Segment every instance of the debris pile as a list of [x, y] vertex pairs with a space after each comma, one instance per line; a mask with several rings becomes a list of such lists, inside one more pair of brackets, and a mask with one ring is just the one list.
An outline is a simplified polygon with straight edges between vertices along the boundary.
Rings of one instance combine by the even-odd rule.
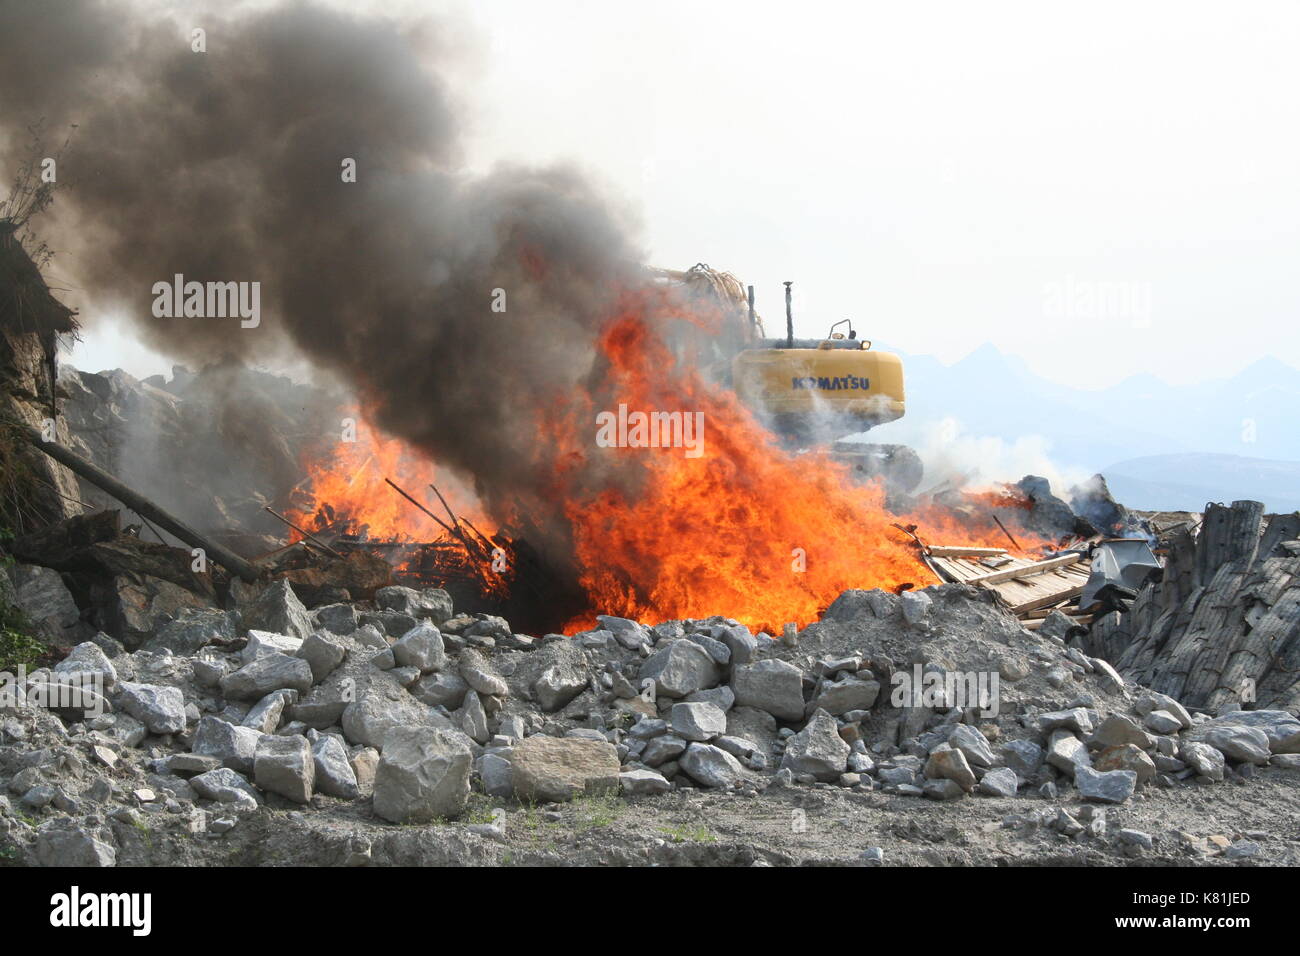
[[[244, 862], [266, 862], [318, 814], [335, 838], [315, 851], [314, 862], [384, 862], [372, 853], [392, 824], [432, 824], [455, 833], [459, 860], [476, 859], [474, 846], [509, 844], [514, 821], [586, 800], [611, 800], [637, 807], [689, 793], [720, 793], [778, 802], [803, 789], [940, 804], [992, 801], [990, 811], [1023, 840], [1057, 839], [1119, 856], [1177, 852], [1162, 836], [1106, 823], [1149, 789], [1203, 786], [1246, 777], [1257, 767], [1294, 768], [1300, 763], [1300, 721], [1282, 711], [1248, 711], [1211, 719], [1160, 693], [1127, 684], [1109, 664], [1066, 645], [1055, 618], [1028, 632], [993, 591], [954, 583], [895, 595], [881, 590], [845, 592], [815, 625], [777, 641], [723, 618], [644, 624], [602, 615], [594, 629], [571, 636], [517, 634], [500, 616], [458, 613], [446, 591], [391, 585], [335, 602], [323, 591], [307, 602], [289, 577], [258, 584], [220, 578], [224, 593], [185, 587], [186, 601], [125, 642], [96, 630], [53, 665], [8, 686], [0, 720], [0, 828], [8, 853], [29, 862], [70, 865], [225, 861], [221, 843], [235, 841]], [[11, 571], [19, 607], [40, 611], [28, 581], [43, 577], [39, 600], [77, 606], [64, 584], [92, 571], [56, 571], [20, 562]], [[80, 568], [119, 539], [110, 536], [75, 550]], [[67, 525], [112, 528], [108, 517], [87, 516]]]

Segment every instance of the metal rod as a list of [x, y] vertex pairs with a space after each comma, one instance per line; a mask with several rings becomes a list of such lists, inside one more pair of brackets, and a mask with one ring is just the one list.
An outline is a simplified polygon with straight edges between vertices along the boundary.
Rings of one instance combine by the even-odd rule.
[[343, 558], [343, 555], [331, 547], [325, 544], [312, 535], [296, 525], [284, 516], [267, 506], [263, 509], [311, 542], [330, 554], [339, 558]]
[[200, 548], [215, 562], [246, 581], [256, 581], [259, 576], [257, 569], [247, 561], [195, 531], [165, 510], [131, 489], [109, 473], [55, 442], [45, 442], [40, 431], [26, 424], [10, 421], [10, 425], [33, 446], [116, 499], [143, 518], [149, 518], [178, 539], [195, 548]]
[[1016, 540], [1007, 529], [997, 515], [990, 512], [991, 515], [998, 526], [1012, 543], [1016, 550], [1023, 550]]
[[393, 482], [390, 478], [385, 477], [384, 481], [401, 495], [434, 521], [441, 527], [450, 534], [454, 534], [453, 529], [447, 525], [418, 501]]
[[784, 281], [787, 324], [787, 349], [794, 349], [794, 339], [792, 309], [792, 290], [791, 292], [792, 281]]

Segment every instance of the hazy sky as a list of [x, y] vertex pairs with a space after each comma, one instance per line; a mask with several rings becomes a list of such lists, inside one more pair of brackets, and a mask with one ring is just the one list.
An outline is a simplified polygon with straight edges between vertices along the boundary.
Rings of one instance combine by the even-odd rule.
[[[470, 164], [485, 169], [496, 161], [576, 161], [639, 212], [652, 263], [681, 269], [701, 260], [753, 283], [770, 331], [783, 329], [782, 280], [794, 279], [797, 332], [810, 336], [849, 316], [863, 336], [952, 362], [987, 340], [1055, 380], [1104, 385], [1143, 370], [1175, 383], [1221, 377], [1269, 354], [1300, 366], [1300, 108], [1300, 6], [1293, 3], [935, 3], [583, 2], [576, 0], [405, 3], [450, 17], [460, 54], [451, 78], [467, 107]], [[140, 374], [165, 367], [93, 331], [72, 360], [88, 368], [121, 365]]]

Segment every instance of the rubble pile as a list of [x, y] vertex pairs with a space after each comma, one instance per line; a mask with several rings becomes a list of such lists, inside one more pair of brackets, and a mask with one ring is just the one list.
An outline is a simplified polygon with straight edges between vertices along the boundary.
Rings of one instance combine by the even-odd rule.
[[[1244, 711], [1216, 717], [1191, 712], [1173, 697], [1126, 683], [1109, 663], [1067, 646], [1058, 620], [1028, 632], [989, 591], [951, 583], [917, 592], [849, 591], [789, 642], [756, 635], [727, 618], [667, 622], [651, 627], [611, 616], [576, 636], [518, 634], [499, 616], [458, 613], [443, 590], [382, 586], [367, 599], [305, 603], [289, 579], [252, 586], [233, 581], [225, 594], [182, 606], [128, 645], [100, 631], [11, 687], [0, 711], [0, 827], [8, 856], [27, 862], [68, 865], [225, 861], [220, 846], [246, 833], [289, 832], [319, 816], [348, 863], [370, 863], [369, 847], [394, 824], [454, 829], [456, 847], [408, 851], [473, 861], [483, 845], [507, 843], [509, 814], [556, 813], [572, 801], [611, 800], [636, 806], [707, 792], [775, 802], [802, 791], [899, 800], [915, 808], [998, 801], [997, 817], [1012, 831], [1129, 856], [1159, 851], [1164, 835], [1107, 826], [1105, 808], [1131, 805], [1149, 792], [1243, 781], [1261, 766], [1294, 771], [1300, 764], [1300, 721], [1283, 711]], [[39, 601], [76, 605], [57, 572], [18, 562], [8, 577], [21, 584], [8, 598], [29, 611], [43, 607], [21, 583], [43, 577]], [[242, 863], [273, 862], [276, 840], [240, 842]], [[1240, 840], [1228, 843], [1234, 858], [1256, 854]]]
[[1209, 504], [1196, 537], [1188, 526], [1168, 534], [1168, 555], [1161, 580], [1145, 585], [1126, 613], [1116, 611], [1099, 618], [1078, 642], [1087, 652], [1110, 660], [1128, 679], [1183, 700], [1188, 706], [1215, 711], [1245, 706], [1293, 711], [1300, 709], [1300, 539], [1300, 515], [1264, 515], [1261, 503], [1241, 500], [1230, 505]]

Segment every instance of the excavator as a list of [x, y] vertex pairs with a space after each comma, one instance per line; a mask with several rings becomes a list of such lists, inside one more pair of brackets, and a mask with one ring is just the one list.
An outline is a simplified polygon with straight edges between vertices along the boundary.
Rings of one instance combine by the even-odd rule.
[[860, 481], [883, 478], [888, 493], [907, 495], [920, 485], [924, 466], [915, 451], [904, 445], [844, 441], [845, 437], [902, 417], [906, 409], [902, 360], [895, 354], [873, 350], [871, 341], [859, 338], [849, 318], [834, 322], [823, 339], [795, 339], [793, 331], [792, 282], [785, 282], [787, 325], [785, 338], [768, 338], [754, 307], [753, 285], [746, 289], [735, 276], [699, 263], [687, 271], [653, 269], [656, 280], [676, 286], [688, 302], [719, 317], [716, 333], [707, 341], [692, 337], [691, 345], [709, 376], [730, 388], [792, 451], [828, 447], [832, 456], [847, 463]]

